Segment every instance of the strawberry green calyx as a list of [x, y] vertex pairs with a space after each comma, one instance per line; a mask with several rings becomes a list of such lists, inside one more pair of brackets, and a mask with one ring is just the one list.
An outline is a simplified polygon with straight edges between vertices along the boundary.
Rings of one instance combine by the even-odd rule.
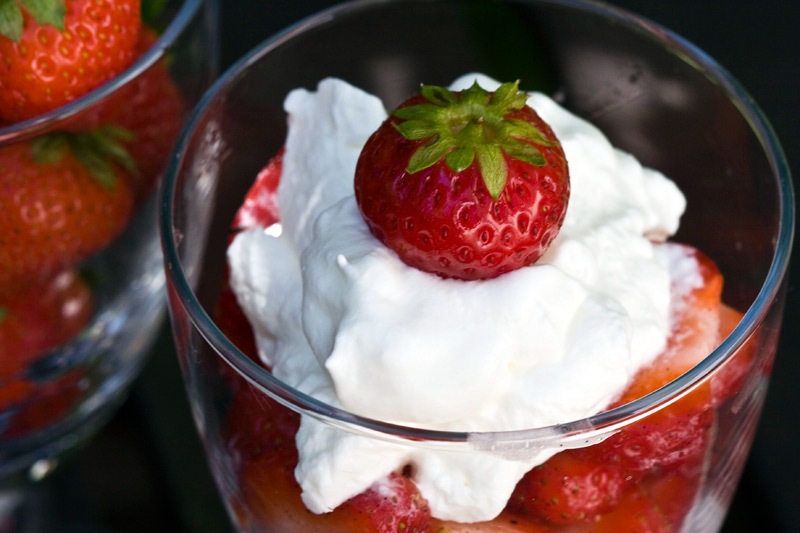
[[32, 148], [35, 161], [39, 163], [51, 163], [56, 161], [61, 157], [65, 150], [71, 150], [76, 158], [88, 168], [92, 176], [99, 182], [109, 189], [113, 189], [115, 185], [115, 177], [112, 164], [116, 164], [132, 174], [137, 174], [135, 163], [121, 141], [130, 141], [133, 135], [127, 130], [112, 126], [106, 126], [91, 131], [78, 133], [66, 132], [56, 132], [37, 137], [33, 142]]
[[410, 157], [406, 170], [412, 174], [429, 167], [444, 159], [449, 168], [456, 172], [462, 172], [476, 160], [483, 180], [492, 197], [497, 200], [502, 192], [508, 177], [508, 170], [504, 154], [535, 166], [542, 166], [547, 163], [540, 150], [531, 143], [547, 146], [554, 144], [533, 125], [526, 121], [509, 116], [525, 107], [528, 95], [518, 90], [519, 81], [503, 83], [494, 93], [488, 92], [476, 83], [464, 91], [456, 93], [439, 86], [422, 86], [422, 96], [427, 102], [399, 108], [392, 115], [405, 121], [394, 126], [403, 137], [410, 140], [428, 140]]
[[60, 31], [64, 31], [64, 23], [66, 10], [64, 0], [0, 0], [0, 34], [15, 42], [19, 42], [22, 35], [24, 22], [22, 9], [26, 10], [39, 25], [51, 25]]

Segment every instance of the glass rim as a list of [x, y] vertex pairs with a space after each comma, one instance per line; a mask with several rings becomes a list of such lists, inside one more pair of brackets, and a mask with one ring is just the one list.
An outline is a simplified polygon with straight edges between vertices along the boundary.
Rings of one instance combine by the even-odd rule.
[[91, 107], [134, 80], [159, 60], [183, 32], [205, 0], [183, 0], [183, 4], [163, 32], [149, 49], [120, 74], [97, 88], [66, 104], [48, 112], [29, 119], [11, 124], [0, 128], [0, 146], [21, 141], [37, 135]]
[[195, 129], [221, 93], [263, 55], [300, 33], [356, 11], [404, 0], [356, 0], [335, 6], [305, 18], [263, 41], [226, 70], [209, 89], [192, 112], [182, 131], [168, 166], [160, 192], [160, 230], [167, 277], [188, 316], [203, 338], [226, 363], [251, 384], [288, 408], [338, 426], [390, 441], [408, 442], [421, 441], [448, 449], [478, 448], [502, 453], [504, 449], [561, 446], [572, 439], [577, 447], [605, 435], [685, 396], [735, 352], [758, 327], [777, 296], [787, 272], [794, 231], [794, 195], [787, 160], [772, 128], [760, 108], [738, 82], [713, 59], [687, 40], [656, 23], [622, 9], [588, 0], [522, 0], [572, 7], [597, 13], [642, 31], [677, 52], [721, 87], [763, 142], [762, 146], [776, 181], [779, 195], [779, 226], [773, 258], [765, 280], [755, 299], [733, 331], [703, 360], [686, 373], [655, 391], [626, 404], [582, 419], [555, 425], [518, 430], [474, 432], [441, 431], [391, 423], [359, 415], [323, 402], [292, 387], [277, 378], [238, 349], [222, 332], [197, 299], [183, 271], [172, 227], [174, 201], [176, 197], [176, 179]]

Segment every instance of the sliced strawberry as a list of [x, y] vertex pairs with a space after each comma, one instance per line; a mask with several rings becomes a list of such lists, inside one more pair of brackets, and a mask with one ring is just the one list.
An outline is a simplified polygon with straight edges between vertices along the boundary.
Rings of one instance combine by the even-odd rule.
[[215, 310], [215, 321], [225, 336], [245, 354], [255, 361], [259, 362], [254, 333], [247, 318], [239, 305], [233, 292], [228, 283], [228, 273], [226, 267], [226, 271]]
[[285, 447], [260, 455], [256, 458], [244, 461], [241, 465], [239, 481], [241, 502], [231, 502], [231, 506], [236, 509], [241, 528], [248, 531], [279, 531], [289, 533], [320, 532], [328, 531], [345, 533], [349, 525], [338, 515], [331, 513], [319, 515], [313, 513], [306, 508], [300, 497], [301, 490], [294, 477], [294, 469], [297, 463], [296, 453]]
[[[581, 458], [602, 464], [615, 464], [636, 475], [640, 475], [652, 470], [672, 469], [682, 467], [699, 467], [710, 439], [710, 432], [714, 422], [710, 385], [705, 383], [672, 404], [624, 428], [600, 444], [578, 451]], [[717, 346], [722, 278], [713, 262], [700, 252], [688, 246], [667, 244], [688, 257], [693, 257], [697, 262], [702, 283], [687, 290], [682, 279], [673, 279], [672, 331], [665, 350], [652, 364], [638, 372], [632, 382], [613, 407], [632, 401], [665, 385], [690, 369], [708, 355]]]
[[700, 473], [696, 472], [690, 476], [686, 476], [681, 473], [675, 472], [666, 475], [655, 476], [642, 482], [641, 489], [648, 494], [654, 505], [673, 527], [675, 531], [679, 531], [694, 502], [698, 490], [700, 486]]
[[673, 273], [672, 294], [673, 294], [671, 331], [665, 349], [653, 363], [639, 371], [623, 394], [611, 407], [619, 406], [639, 398], [669, 383], [693, 367], [711, 353], [718, 343], [718, 335], [723, 278], [713, 261], [701, 252], [686, 245], [668, 243], [663, 246], [670, 246], [677, 252], [696, 260], [700, 277], [702, 282], [688, 290], [683, 286], [684, 281], [679, 273]]
[[297, 464], [297, 454], [292, 445], [285, 445], [269, 450], [242, 462], [239, 481], [242, 502], [232, 502], [231, 506], [235, 509], [244, 529], [251, 531], [279, 531], [288, 533], [337, 532], [353, 532], [376, 533], [427, 531], [430, 517], [426, 502], [411, 481], [399, 474], [392, 474], [388, 480], [347, 501], [330, 513], [315, 514], [308, 510], [301, 500], [301, 489], [294, 476], [294, 470]]
[[[719, 405], [734, 395], [741, 387], [745, 379], [753, 367], [755, 357], [760, 344], [761, 332], [757, 332], [744, 343], [734, 354], [716, 373], [711, 380], [712, 395], [715, 407]], [[720, 341], [728, 336], [738, 324], [743, 316], [740, 312], [723, 304], [720, 309], [720, 320], [719, 335]]]
[[392, 473], [388, 478], [349, 500], [332, 512], [319, 515], [309, 512], [300, 499], [300, 488], [293, 475], [298, 459], [294, 436], [299, 424], [299, 415], [255, 390], [242, 388], [238, 391], [228, 412], [225, 425], [226, 445], [240, 461], [240, 482], [248, 511], [241, 511], [243, 520], [254, 521], [262, 528], [279, 531], [359, 531], [381, 533], [400, 531], [427, 531], [430, 515], [427, 503], [411, 480], [401, 474]]
[[675, 528], [657, 505], [652, 500], [645, 490], [635, 487], [623, 495], [619, 503], [611, 512], [597, 517], [590, 522], [586, 522], [565, 527], [562, 533], [677, 533], [680, 528]]
[[232, 225], [232, 230], [239, 231], [249, 229], [258, 226], [267, 227], [279, 221], [279, 212], [277, 192], [282, 170], [285, 148], [282, 148], [267, 164], [258, 174], [255, 181], [247, 193], [243, 203], [235, 215]]
[[279, 404], [264, 394], [250, 387], [243, 387], [237, 391], [226, 416], [224, 433], [227, 447], [238, 456], [247, 459], [253, 459], [276, 450], [285, 450], [285, 455], [290, 456], [294, 455], [293, 464], [297, 463], [295, 444], [295, 435], [299, 426], [299, 414]]
[[509, 509], [536, 516], [554, 524], [567, 524], [590, 519], [611, 509], [618, 503], [621, 494], [631, 480], [616, 463], [599, 464], [582, 460], [573, 451], [565, 451], [556, 455], [541, 465], [528, 472], [518, 484], [508, 503]]
[[632, 474], [639, 476], [651, 472], [663, 472], [685, 467], [689, 468], [698, 467], [704, 456], [709, 443], [715, 415], [711, 409], [711, 400], [710, 389], [706, 386], [698, 389], [667, 407], [653, 413], [642, 419], [627, 426], [601, 443], [575, 452], [583, 459], [600, 464], [613, 464]]
[[534, 522], [527, 518], [504, 510], [498, 517], [490, 521], [475, 523], [461, 523], [450, 521], [442, 521], [434, 520], [430, 529], [431, 532], [438, 533], [545, 533], [553, 529]]
[[368, 526], [364, 531], [374, 531], [378, 533], [411, 532], [421, 532], [429, 530], [431, 518], [430, 511], [427, 503], [411, 480], [402, 474], [392, 473], [386, 480], [378, 482], [366, 491], [350, 499], [337, 510], [352, 515], [355, 522], [362, 522]]

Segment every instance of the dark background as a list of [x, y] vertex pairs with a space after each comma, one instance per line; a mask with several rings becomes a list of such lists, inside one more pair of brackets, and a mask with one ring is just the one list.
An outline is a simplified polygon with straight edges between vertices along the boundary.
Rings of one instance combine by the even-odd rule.
[[[127, 402], [105, 428], [38, 489], [39, 502], [50, 507], [58, 525], [45, 527], [42, 531], [184, 533], [230, 533], [230, 528], [209, 475], [189, 413], [167, 325], [163, 327], [150, 360]], [[800, 5], [793, 2], [731, 0], [725, 3], [699, 0], [620, 0], [615, 3], [670, 28], [704, 50], [737, 78], [769, 117], [787, 153], [791, 169], [800, 169], [800, 40]], [[729, 533], [757, 531], [776, 532], [800, 532], [799, 494], [800, 462], [792, 454], [800, 441], [800, 397], [793, 386], [800, 378], [799, 341], [796, 325], [800, 314], [800, 271], [795, 260], [790, 281], [786, 317], [770, 392], [751, 456], [723, 531]], [[305, 16], [336, 3], [323, 0], [221, 0], [222, 64], [224, 68], [271, 34]]]

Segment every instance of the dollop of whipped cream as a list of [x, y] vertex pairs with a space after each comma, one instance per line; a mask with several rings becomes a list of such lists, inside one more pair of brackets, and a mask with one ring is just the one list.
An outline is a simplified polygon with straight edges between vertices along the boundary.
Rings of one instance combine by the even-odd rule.
[[[254, 229], [238, 235], [228, 250], [232, 287], [256, 333], [260, 355], [278, 379], [331, 405], [388, 422], [430, 429], [485, 432], [540, 427], [577, 420], [599, 412], [620, 394], [637, 369], [652, 361], [665, 345], [669, 329], [670, 281], [667, 259], [654, 243], [676, 232], [686, 201], [673, 182], [614, 147], [598, 129], [536, 92], [527, 101], [550, 125], [563, 145], [570, 169], [571, 195], [563, 227], [545, 255], [534, 265], [482, 282], [448, 281], [408, 266], [370, 234], [353, 196], [353, 174], [362, 145], [388, 115], [379, 99], [336, 79], [324, 79], [314, 92], [297, 88], [284, 101], [290, 121], [279, 194], [281, 232]], [[558, 450], [536, 452], [518, 461], [483, 452], [454, 452], [398, 444], [338, 429], [305, 415], [296, 438], [300, 461], [295, 472], [306, 507], [317, 513], [329, 511], [404, 465], [412, 464], [413, 478], [437, 518], [471, 522], [491, 519], [502, 510], [521, 475]], [[500, 83], [473, 73], [454, 81], [453, 90], [465, 89], [475, 81], [491, 92]]]

